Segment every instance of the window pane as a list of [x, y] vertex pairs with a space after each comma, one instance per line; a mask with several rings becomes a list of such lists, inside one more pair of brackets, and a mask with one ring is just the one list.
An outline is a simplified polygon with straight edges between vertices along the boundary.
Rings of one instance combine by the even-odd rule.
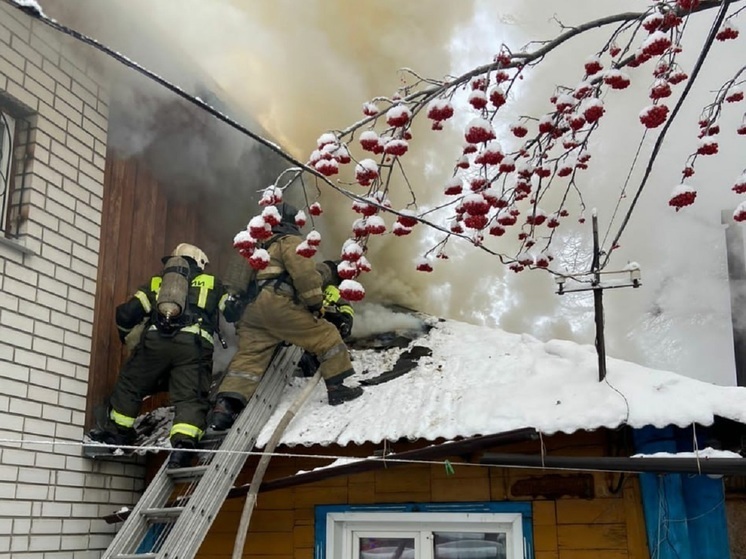
[[369, 538], [361, 537], [359, 540], [360, 550], [360, 559], [414, 559], [415, 556], [414, 551], [415, 542], [414, 538]]
[[506, 550], [506, 533], [456, 532], [433, 532], [434, 554], [435, 559], [507, 559]]

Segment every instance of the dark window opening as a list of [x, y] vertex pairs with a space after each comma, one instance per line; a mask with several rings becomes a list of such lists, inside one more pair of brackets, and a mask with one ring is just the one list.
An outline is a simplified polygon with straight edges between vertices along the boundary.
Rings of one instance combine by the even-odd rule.
[[20, 237], [22, 225], [27, 218], [27, 210], [24, 196], [32, 150], [32, 123], [29, 117], [29, 111], [22, 108], [12, 101], [0, 95], [0, 234], [8, 238], [14, 239]]

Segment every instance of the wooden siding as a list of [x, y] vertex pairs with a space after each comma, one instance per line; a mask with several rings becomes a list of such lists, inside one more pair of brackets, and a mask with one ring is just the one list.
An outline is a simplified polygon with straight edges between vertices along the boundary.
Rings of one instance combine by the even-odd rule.
[[[114, 321], [115, 307], [133, 294], [136, 289], [161, 269], [161, 258], [181, 242], [189, 242], [201, 247], [211, 260], [210, 271], [219, 275], [221, 271], [221, 263], [231, 251], [230, 236], [218, 233], [210, 226], [220, 221], [207, 222], [201, 201], [190, 194], [191, 201], [182, 202], [174, 188], [168, 189], [154, 179], [142, 162], [137, 159], [121, 159], [109, 152], [105, 171], [103, 208], [95, 312], [87, 405], [86, 426], [91, 427], [93, 420], [93, 411], [111, 391], [126, 353], [119, 341]], [[148, 408], [166, 403], [165, 395], [148, 401]]]
[[[321, 504], [374, 504], [419, 502], [526, 501], [511, 495], [511, 487], [516, 481], [571, 473], [530, 469], [487, 467], [465, 463], [463, 458], [452, 457], [454, 473], [450, 474], [442, 463], [406, 465], [335, 478], [296, 487], [260, 493], [247, 539], [245, 558], [255, 559], [312, 559], [314, 544], [314, 506]], [[592, 473], [595, 499], [566, 498], [532, 500], [535, 559], [649, 559], [637, 477], [627, 476], [620, 485], [618, 475]], [[244, 499], [233, 499], [226, 502], [198, 554], [198, 559], [225, 559], [231, 556], [234, 537]], [[270, 466], [268, 479], [274, 479], [322, 466], [323, 460], [300, 457], [284, 458], [276, 457]], [[545, 441], [550, 454], [557, 448], [556, 454], [568, 454], [578, 449], [603, 449], [602, 445], [590, 446], [591, 441], [599, 441], [599, 434], [578, 434]], [[339, 454], [371, 455], [376, 448], [367, 445], [361, 448], [332, 450]], [[331, 448], [311, 448], [292, 451], [303, 454], [330, 454]], [[535, 442], [501, 448], [500, 452], [523, 452]], [[252, 459], [239, 480], [239, 484], [248, 483], [255, 463]], [[396, 451], [406, 450], [400, 445]]]

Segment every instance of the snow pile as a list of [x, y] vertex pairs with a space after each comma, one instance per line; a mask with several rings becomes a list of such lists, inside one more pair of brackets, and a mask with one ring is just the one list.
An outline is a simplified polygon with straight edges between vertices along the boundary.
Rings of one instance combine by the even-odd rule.
[[[441, 321], [430, 319], [431, 330], [410, 344], [432, 348], [432, 355], [421, 358], [412, 371], [383, 384], [367, 387], [362, 397], [337, 407], [327, 406], [324, 385], [320, 384], [285, 432], [282, 445], [321, 445], [392, 441], [402, 438], [432, 440], [493, 434], [523, 428], [534, 428], [546, 434], [616, 427], [624, 423], [634, 427], [676, 425], [682, 427], [695, 423], [712, 424], [715, 415], [746, 423], [746, 388], [719, 386], [612, 358], [607, 359], [607, 380], [599, 383], [597, 356], [594, 348], [567, 341], [553, 340], [545, 343], [531, 337], [454, 321]], [[389, 370], [406, 348], [394, 348], [383, 351], [369, 350], [353, 351], [356, 374], [346, 383], [363, 382]], [[258, 438], [258, 445], [264, 447], [278, 421], [305, 385], [307, 379], [295, 378], [284, 394], [280, 405]]]

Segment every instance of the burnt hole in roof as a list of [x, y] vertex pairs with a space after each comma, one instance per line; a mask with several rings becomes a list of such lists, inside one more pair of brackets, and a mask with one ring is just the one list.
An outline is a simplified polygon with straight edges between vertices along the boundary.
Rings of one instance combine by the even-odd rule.
[[418, 364], [421, 357], [428, 357], [432, 355], [432, 349], [425, 346], [415, 345], [408, 350], [403, 352], [396, 361], [392, 369], [372, 378], [367, 378], [360, 381], [361, 385], [375, 385], [390, 381], [406, 374], [415, 368]]

